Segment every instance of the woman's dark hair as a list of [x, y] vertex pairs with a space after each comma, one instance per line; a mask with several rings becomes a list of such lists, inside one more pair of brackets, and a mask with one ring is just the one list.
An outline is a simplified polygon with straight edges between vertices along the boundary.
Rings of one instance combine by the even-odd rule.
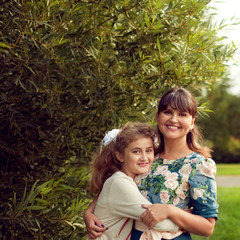
[[[173, 88], [164, 94], [160, 100], [158, 105], [158, 109], [157, 113], [159, 116], [159, 113], [167, 109], [168, 105], [169, 106], [174, 109], [177, 109], [182, 112], [187, 112], [193, 117], [194, 121], [194, 123], [196, 123], [197, 117], [197, 107], [198, 109], [197, 103], [194, 96], [188, 91], [185, 89], [181, 87], [175, 87], [177, 88]], [[203, 137], [196, 124], [194, 124], [194, 128], [187, 134], [187, 143], [189, 148], [193, 151], [200, 153], [205, 157], [211, 157], [211, 149], [203, 145]], [[158, 128], [159, 139], [160, 137], [159, 143], [160, 141], [158, 152], [161, 153], [164, 149], [164, 139], [163, 135]]]

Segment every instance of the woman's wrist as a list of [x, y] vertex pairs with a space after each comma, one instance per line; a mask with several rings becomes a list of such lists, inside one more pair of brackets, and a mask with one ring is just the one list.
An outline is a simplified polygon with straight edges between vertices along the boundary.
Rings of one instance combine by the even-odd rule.
[[170, 220], [174, 220], [176, 213], [176, 212], [178, 208], [173, 205], [170, 204], [166, 204], [168, 211], [168, 217]]

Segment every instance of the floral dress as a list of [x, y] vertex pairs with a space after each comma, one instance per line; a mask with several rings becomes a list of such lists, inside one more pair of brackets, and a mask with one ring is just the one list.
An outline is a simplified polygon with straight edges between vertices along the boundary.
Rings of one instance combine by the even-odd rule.
[[[192, 209], [192, 213], [207, 218], [215, 217], [217, 220], [218, 210], [218, 205], [216, 199], [217, 195], [217, 191], [215, 178], [216, 172], [216, 163], [211, 159], [205, 158], [200, 154], [195, 152], [176, 160], [169, 160], [163, 159], [157, 156], [155, 161], [152, 166], [150, 172], [146, 175], [139, 175], [135, 180], [141, 192], [149, 201], [153, 203], [172, 204], [182, 209]], [[182, 240], [185, 239], [191, 239], [190, 233], [186, 233], [174, 239]], [[131, 239], [139, 239], [134, 237]]]

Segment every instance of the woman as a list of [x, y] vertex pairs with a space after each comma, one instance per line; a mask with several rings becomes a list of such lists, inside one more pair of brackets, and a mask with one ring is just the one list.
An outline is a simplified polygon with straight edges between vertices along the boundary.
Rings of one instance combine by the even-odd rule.
[[[197, 104], [195, 99], [192, 94], [183, 88], [174, 88], [165, 93], [160, 100], [157, 113], [157, 121], [160, 145], [157, 152], [156, 159], [151, 168], [151, 173], [147, 176], [139, 176], [136, 181], [142, 194], [147, 197], [150, 202], [156, 204], [149, 206], [145, 206], [146, 210], [141, 217], [142, 221], [151, 228], [155, 222], [168, 218], [177, 224], [182, 229], [187, 231], [173, 239], [182, 240], [187, 239], [191, 239], [190, 233], [203, 236], [210, 236], [213, 232], [218, 213], [218, 205], [216, 201], [216, 183], [215, 178], [216, 170], [216, 166], [214, 162], [210, 157], [210, 149], [201, 145], [201, 136], [195, 124], [197, 119]], [[93, 222], [100, 223], [88, 212], [85, 217], [88, 232], [93, 236], [100, 235], [104, 228], [94, 226]], [[142, 234], [141, 229], [134, 228], [131, 239], [134, 240], [139, 239]], [[185, 210], [190, 209], [191, 213]]]

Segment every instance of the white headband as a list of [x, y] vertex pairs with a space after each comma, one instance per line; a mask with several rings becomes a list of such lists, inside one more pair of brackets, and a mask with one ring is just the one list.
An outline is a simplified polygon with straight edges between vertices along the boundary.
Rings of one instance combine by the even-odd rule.
[[107, 132], [107, 133], [104, 138], [103, 137], [102, 143], [104, 146], [108, 145], [110, 142], [115, 141], [117, 136], [120, 131], [120, 129], [112, 129], [111, 131]]

